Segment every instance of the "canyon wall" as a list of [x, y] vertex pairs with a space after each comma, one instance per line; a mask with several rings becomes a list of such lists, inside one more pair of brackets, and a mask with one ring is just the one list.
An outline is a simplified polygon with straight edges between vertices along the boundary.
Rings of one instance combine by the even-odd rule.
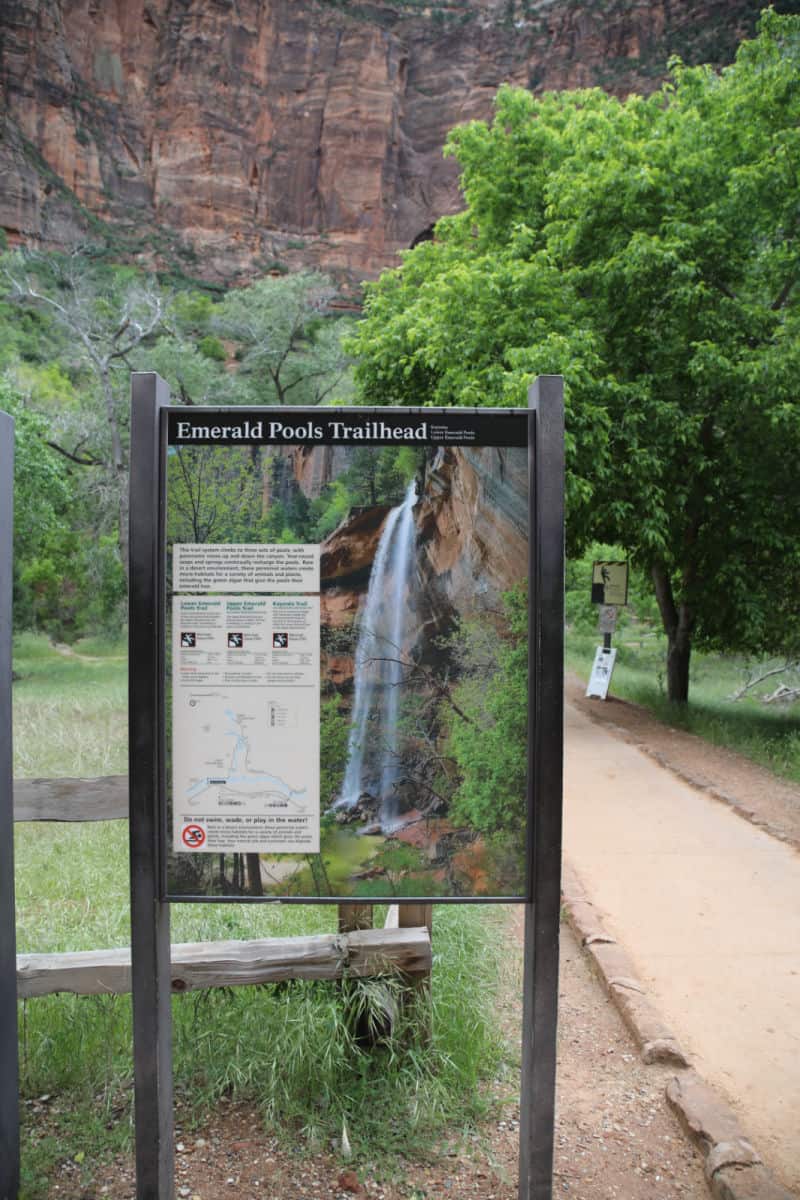
[[668, 54], [678, 52], [691, 61], [729, 62], [740, 37], [752, 33], [761, 0], [462, 0], [432, 1], [278, 0], [4, 0], [0, 17], [3, 139], [0, 145], [0, 223], [10, 240], [60, 248], [85, 240], [105, 241], [111, 255], [209, 280], [229, 281], [271, 271], [316, 265], [354, 283], [396, 263], [398, 251], [426, 235], [437, 218], [460, 207], [456, 163], [442, 158], [442, 145], [452, 125], [491, 115], [493, 95], [503, 81], [541, 90], [599, 84], [619, 94], [651, 90], [661, 80]]

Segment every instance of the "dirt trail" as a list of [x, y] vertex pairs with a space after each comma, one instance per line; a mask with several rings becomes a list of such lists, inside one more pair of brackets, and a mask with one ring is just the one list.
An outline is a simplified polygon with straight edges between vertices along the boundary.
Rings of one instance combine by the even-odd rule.
[[664, 724], [640, 706], [612, 697], [606, 703], [585, 698], [585, 682], [574, 675], [567, 675], [567, 700], [580, 711], [633, 745], [695, 787], [724, 802], [748, 820], [800, 849], [800, 786], [780, 777], [736, 752], [709, 742], [697, 736]]
[[[566, 736], [565, 853], [606, 918], [604, 923], [630, 954], [653, 999], [704, 1077], [728, 1099], [768, 1165], [788, 1188], [800, 1187], [800, 856], [793, 844], [800, 791], [726, 751], [708, 750], [701, 741], [660, 727], [648, 737], [648, 721], [630, 706], [599, 706], [590, 720], [587, 705], [568, 704]], [[741, 817], [733, 803], [783, 832], [784, 842]], [[648, 742], [648, 755], [622, 738]], [[633, 731], [626, 721], [625, 709], [634, 712]], [[700, 789], [685, 781], [699, 775]], [[678, 774], [659, 764], [674, 764]]]

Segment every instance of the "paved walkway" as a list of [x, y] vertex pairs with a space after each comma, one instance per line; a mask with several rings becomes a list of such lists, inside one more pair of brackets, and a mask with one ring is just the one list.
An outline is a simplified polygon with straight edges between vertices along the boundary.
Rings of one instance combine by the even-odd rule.
[[604, 924], [632, 956], [653, 1000], [702, 1075], [729, 1100], [770, 1170], [790, 1189], [800, 1189], [800, 853], [738, 816], [733, 810], [684, 782], [631, 745], [568, 705], [566, 719], [565, 853], [605, 918]]

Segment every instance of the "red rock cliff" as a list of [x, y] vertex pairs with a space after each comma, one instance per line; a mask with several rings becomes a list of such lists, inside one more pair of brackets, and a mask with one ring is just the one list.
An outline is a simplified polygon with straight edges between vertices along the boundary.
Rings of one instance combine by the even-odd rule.
[[729, 60], [738, 37], [751, 31], [762, 0], [608, 0], [590, 5], [573, 0], [444, 0], [399, 0], [395, 3], [343, 0], [4, 0], [1, 7], [4, 140], [0, 149], [0, 222], [11, 238], [60, 247], [109, 227], [112, 247], [119, 255], [183, 268], [186, 274], [228, 280], [282, 266], [318, 265], [353, 279], [374, 275], [459, 202], [456, 164], [441, 157], [446, 131], [459, 122], [490, 116], [493, 95], [504, 80], [539, 89], [601, 84], [621, 93], [654, 87], [670, 51], [719, 62]]

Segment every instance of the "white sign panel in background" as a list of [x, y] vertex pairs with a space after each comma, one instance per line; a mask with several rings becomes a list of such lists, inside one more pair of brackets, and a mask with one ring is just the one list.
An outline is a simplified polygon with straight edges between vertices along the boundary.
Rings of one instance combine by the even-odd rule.
[[221, 596], [175, 596], [173, 603], [173, 699], [172, 703], [173, 843], [177, 852], [256, 853], [318, 853], [320, 834], [320, 606], [318, 596]]
[[586, 696], [606, 699], [610, 683], [617, 652], [616, 649], [607, 649], [603, 647], [598, 647], [596, 652]]
[[242, 543], [238, 544], [182, 543], [174, 546], [173, 569], [173, 591], [178, 592], [320, 592], [320, 545]]
[[611, 633], [615, 632], [617, 621], [618, 608], [613, 605], [602, 605], [599, 607], [598, 624], [598, 630], [602, 633]]

